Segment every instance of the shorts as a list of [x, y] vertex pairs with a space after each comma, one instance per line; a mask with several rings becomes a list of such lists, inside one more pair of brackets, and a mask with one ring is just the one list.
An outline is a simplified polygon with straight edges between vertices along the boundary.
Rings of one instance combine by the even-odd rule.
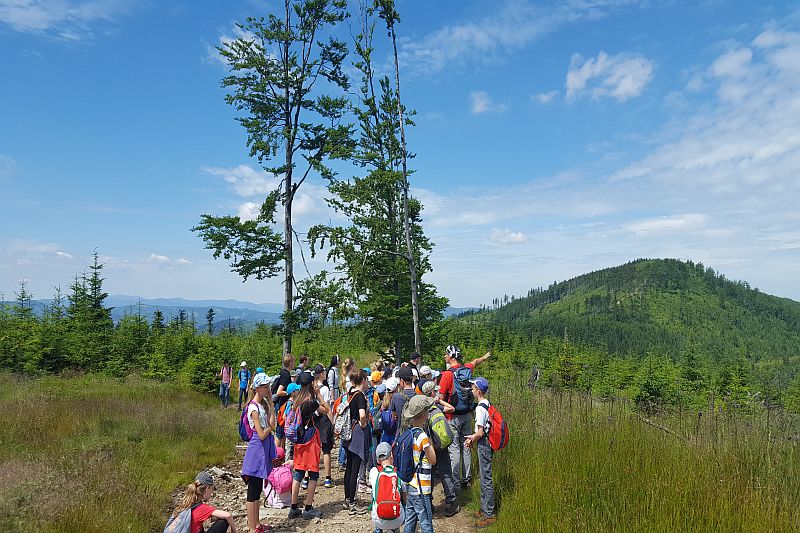
[[252, 502], [259, 501], [264, 485], [264, 479], [254, 476], [248, 476], [247, 485], [247, 495], [246, 502]]
[[[294, 470], [293, 475], [293, 480], [300, 482], [305, 477], [306, 471], [304, 470]], [[309, 481], [318, 481], [319, 477], [319, 471], [308, 471]]]
[[325, 437], [322, 441], [321, 446], [323, 454], [330, 454], [334, 446], [334, 438], [333, 429], [332, 425], [328, 425]]
[[278, 439], [284, 439], [285, 437], [284, 425], [277, 425], [276, 429], [275, 430], [275, 437]]

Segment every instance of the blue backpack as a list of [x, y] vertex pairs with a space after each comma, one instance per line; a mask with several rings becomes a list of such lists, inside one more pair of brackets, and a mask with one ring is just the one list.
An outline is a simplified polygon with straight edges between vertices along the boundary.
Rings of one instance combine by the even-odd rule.
[[255, 404], [255, 401], [250, 401], [244, 408], [240, 417], [239, 425], [238, 429], [239, 431], [239, 435], [242, 441], [249, 442], [252, 436], [254, 430], [251, 428], [247, 419], [247, 415], [248, 409], [250, 404]]
[[307, 424], [304, 424], [302, 419], [301, 406], [296, 406], [287, 412], [285, 422], [285, 435], [288, 440], [294, 444], [306, 444], [313, 438], [315, 430], [313, 423], [313, 417], [311, 417]]
[[455, 409], [454, 414], [464, 414], [472, 412], [475, 407], [475, 403], [470, 381], [473, 377], [472, 369], [463, 365], [451, 371], [453, 374], [453, 391], [450, 397], [450, 402]]
[[164, 533], [190, 533], [191, 519], [192, 511], [201, 504], [198, 503], [183, 511], [176, 516], [171, 516], [165, 526]]
[[415, 464], [413, 458], [413, 451], [414, 441], [421, 431], [421, 429], [412, 427], [401, 434], [397, 439], [393, 445], [394, 466], [399, 478], [406, 483], [410, 483], [414, 476], [422, 461], [423, 456], [421, 452], [419, 463]]

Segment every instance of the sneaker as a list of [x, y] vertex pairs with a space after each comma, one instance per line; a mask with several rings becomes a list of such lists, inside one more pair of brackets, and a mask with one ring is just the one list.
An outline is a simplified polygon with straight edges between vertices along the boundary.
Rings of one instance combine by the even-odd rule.
[[350, 502], [346, 500], [345, 500], [342, 505], [343, 509], [349, 511], [350, 509]]
[[445, 516], [447, 517], [451, 517], [460, 512], [460, 506], [456, 504], [451, 504], [453, 505], [446, 505], [444, 511]]
[[497, 519], [495, 518], [497, 517], [484, 517], [477, 520], [476, 519], [475, 526], [478, 528], [484, 528], [489, 526], [495, 523]]
[[334, 484], [331, 479], [325, 479], [323, 486], [326, 488], [333, 488], [334, 486]]
[[352, 503], [350, 506], [349, 510], [349, 514], [352, 515], [362, 515], [367, 513], [368, 511], [367, 507], [363, 505], [361, 505], [357, 503]]
[[307, 520], [317, 518], [321, 518], [322, 514], [320, 510], [312, 507], [311, 509], [304, 510], [302, 514], [302, 518]]
[[301, 517], [303, 513], [299, 508], [295, 508], [297, 509], [290, 509], [288, 516], [289, 519], [293, 519]]
[[365, 484], [359, 484], [358, 488], [358, 492], [363, 493], [367, 493], [371, 492], [371, 490], [369, 486]]
[[304, 477], [301, 483], [301, 486], [304, 490], [308, 488], [308, 479]]

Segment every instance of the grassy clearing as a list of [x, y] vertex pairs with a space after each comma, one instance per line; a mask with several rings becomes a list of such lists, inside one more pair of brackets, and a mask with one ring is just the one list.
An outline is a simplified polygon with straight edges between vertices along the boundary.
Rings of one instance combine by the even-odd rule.
[[191, 392], [171, 383], [160, 383], [133, 377], [123, 381], [100, 376], [54, 377], [27, 379], [0, 373], [0, 523], [3, 531], [103, 532], [114, 531], [147, 532], [162, 529], [173, 487], [190, 482], [196, 471], [208, 465], [221, 463], [230, 455], [236, 438], [235, 411], [221, 411], [213, 396]]
[[652, 422], [673, 431], [673, 435], [644, 423], [625, 405], [600, 404], [582, 396], [557, 395], [539, 391], [534, 393], [519, 386], [493, 392], [493, 399], [508, 419], [512, 433], [512, 446], [495, 455], [494, 479], [501, 505], [495, 531], [724, 531], [759, 532], [800, 530], [800, 451], [796, 440], [789, 439], [796, 420], [767, 420], [764, 413], [747, 417], [710, 413], [662, 417]]

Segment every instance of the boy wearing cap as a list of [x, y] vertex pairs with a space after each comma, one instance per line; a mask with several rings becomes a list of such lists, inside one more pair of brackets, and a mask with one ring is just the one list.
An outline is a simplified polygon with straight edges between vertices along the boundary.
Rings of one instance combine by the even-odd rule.
[[434, 447], [429, 437], [422, 428], [427, 421], [429, 408], [434, 404], [431, 398], [421, 395], [416, 395], [409, 399], [406, 412], [411, 421], [411, 428], [407, 431], [412, 431], [414, 436], [413, 445], [413, 463], [418, 466], [411, 481], [405, 485], [408, 497], [406, 504], [406, 519], [404, 529], [404, 533], [415, 533], [418, 521], [422, 533], [433, 533], [431, 493], [432, 493], [432, 467], [436, 465], [437, 459]]
[[488, 435], [490, 427], [489, 413], [488, 412], [490, 404], [487, 397], [489, 385], [487, 380], [481, 376], [471, 381], [473, 394], [478, 402], [475, 413], [475, 432], [466, 438], [465, 444], [470, 447], [477, 443], [480, 484], [481, 493], [480, 514], [476, 522], [476, 527], [481, 528], [487, 527], [496, 521], [495, 512], [495, 503], [492, 473], [492, 463], [493, 451], [488, 440]]
[[240, 370], [238, 371], [239, 389], [238, 411], [241, 411], [242, 401], [243, 399], [247, 400], [247, 392], [249, 384], [251, 378], [251, 374], [247, 367], [247, 363], [243, 360], [240, 365]]
[[[390, 520], [380, 518], [377, 513], [377, 503], [376, 499], [378, 492], [378, 478], [381, 473], [385, 471], [390, 474], [394, 474], [394, 460], [391, 445], [385, 442], [381, 442], [376, 448], [375, 453], [378, 464], [370, 470], [369, 477], [370, 485], [373, 489], [372, 509], [371, 514], [376, 533], [395, 531], [399, 532], [405, 521], [405, 515], [402, 504], [400, 507], [400, 513], [397, 518]], [[398, 490], [403, 490], [403, 483], [395, 473], [394, 477], [398, 485]]]

